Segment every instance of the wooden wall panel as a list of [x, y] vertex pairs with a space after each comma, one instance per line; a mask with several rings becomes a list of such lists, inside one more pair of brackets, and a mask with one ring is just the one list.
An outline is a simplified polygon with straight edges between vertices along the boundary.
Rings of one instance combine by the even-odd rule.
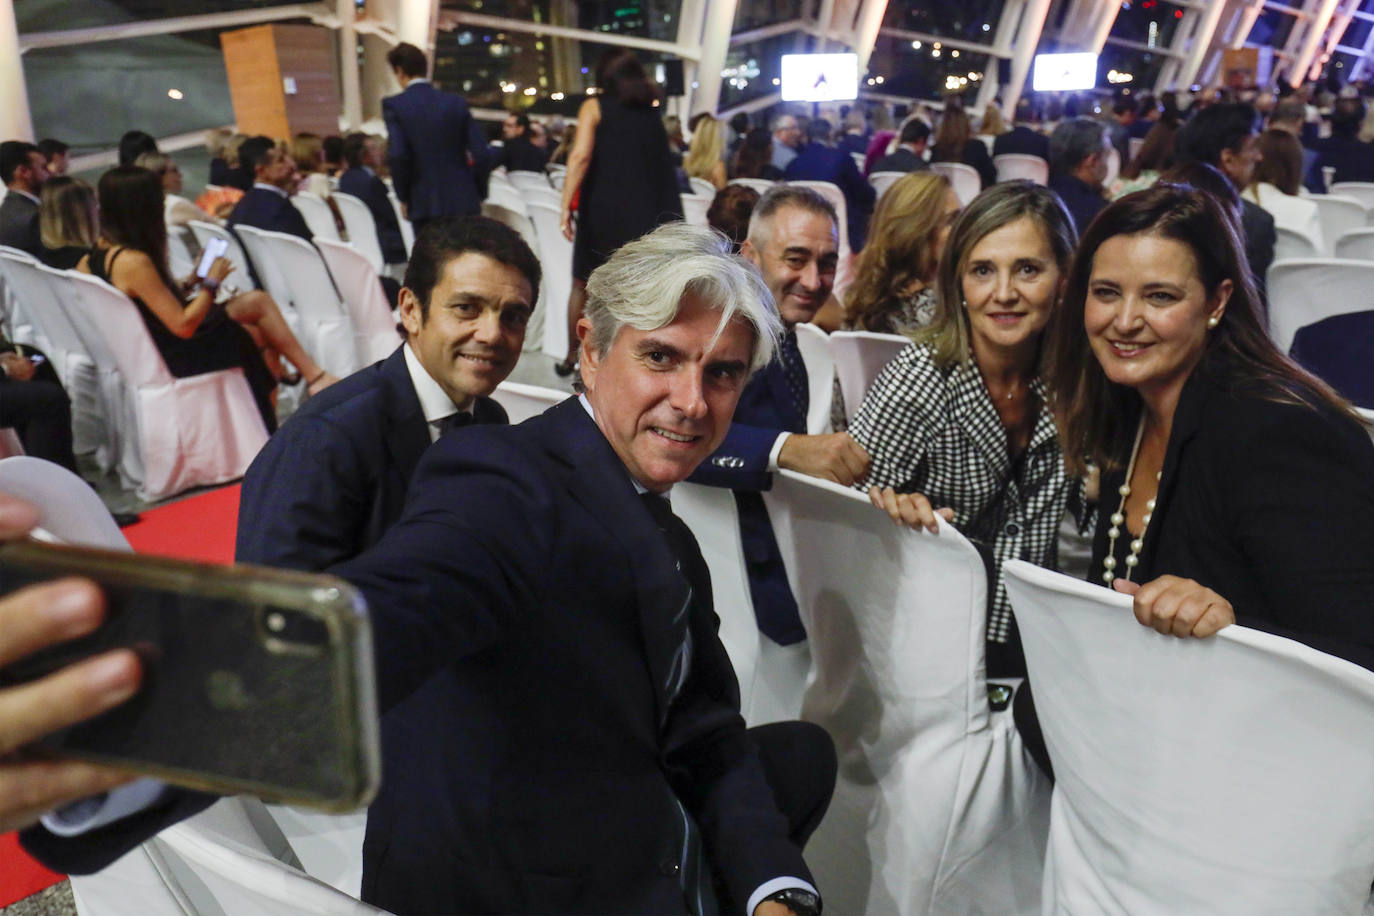
[[274, 30], [278, 67], [282, 76], [294, 78], [297, 93], [285, 96], [286, 117], [292, 133], [310, 132], [323, 136], [339, 133], [341, 98], [338, 76], [337, 45], [334, 32], [321, 27], [304, 25], [275, 25]]
[[221, 42], [236, 122], [240, 132], [251, 135], [260, 134], [277, 138], [289, 136], [289, 129], [272, 25], [263, 25], [221, 33]]
[[[236, 121], [241, 132], [286, 139], [299, 132], [312, 132], [322, 136], [339, 133], [340, 98], [337, 53], [333, 32], [321, 27], [302, 25], [261, 25], [220, 34]], [[294, 80], [295, 94], [286, 94], [284, 79]]]

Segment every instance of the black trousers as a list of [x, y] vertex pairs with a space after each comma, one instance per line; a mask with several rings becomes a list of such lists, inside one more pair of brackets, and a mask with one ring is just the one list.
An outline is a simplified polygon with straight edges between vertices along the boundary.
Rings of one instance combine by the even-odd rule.
[[837, 758], [833, 740], [823, 728], [813, 723], [786, 720], [752, 728], [747, 731], [757, 745], [761, 761], [779, 811], [789, 820], [789, 837], [801, 849], [822, 820], [832, 797], [837, 775]]
[[[16, 430], [27, 454], [51, 461], [76, 473], [76, 464], [72, 446], [72, 425], [70, 401], [50, 363], [45, 361], [26, 382], [0, 377], [0, 427], [11, 427]], [[2, 344], [0, 351], [14, 352], [12, 345]], [[25, 356], [36, 355], [37, 351], [26, 348]]]

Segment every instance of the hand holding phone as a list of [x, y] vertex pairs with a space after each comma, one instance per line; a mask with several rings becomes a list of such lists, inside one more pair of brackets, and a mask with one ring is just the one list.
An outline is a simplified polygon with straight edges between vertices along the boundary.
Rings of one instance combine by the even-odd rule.
[[202, 280], [208, 275], [214, 262], [224, 256], [228, 248], [228, 241], [222, 238], [214, 237], [207, 242], [195, 275]]

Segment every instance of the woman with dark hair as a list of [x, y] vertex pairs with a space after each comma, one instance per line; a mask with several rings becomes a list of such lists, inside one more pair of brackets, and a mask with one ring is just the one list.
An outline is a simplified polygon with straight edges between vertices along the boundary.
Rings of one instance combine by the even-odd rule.
[[259, 291], [238, 294], [217, 308], [216, 299], [220, 284], [233, 267], [226, 258], [215, 259], [205, 278], [179, 282], [169, 274], [167, 254], [167, 229], [164, 221], [161, 178], [151, 171], [134, 166], [121, 166], [104, 173], [98, 184], [102, 234], [95, 248], [76, 267], [111, 284], [133, 300], [170, 372], [180, 378], [226, 368], [242, 368], [269, 432], [276, 428], [273, 398], [277, 381], [267, 367], [287, 358], [309, 382], [309, 392], [316, 393], [335, 380], [306, 354], [268, 294]]
[[1070, 472], [1083, 473], [1090, 462], [1101, 469], [1104, 499], [1094, 542], [1091, 579], [1134, 596], [1134, 614], [1142, 624], [1179, 637], [1207, 637], [1233, 622], [1273, 631], [1374, 669], [1374, 528], [1374, 450], [1367, 429], [1345, 401], [1276, 350], [1265, 330], [1237, 226], [1212, 196], [1187, 187], [1163, 185], [1116, 201], [1100, 214], [1083, 237], [1067, 282], [1064, 307], [1050, 320], [1047, 381], [1055, 395], [1060, 437]]
[[990, 677], [1023, 677], [1025, 663], [999, 567], [1006, 559], [1021, 558], [1053, 569], [1057, 564], [1058, 532], [1068, 507], [1086, 524], [1088, 495], [1082, 481], [1067, 474], [1041, 376], [1041, 342], [1047, 321], [1056, 312], [1075, 241], [1074, 222], [1055, 192], [1024, 180], [997, 184], [974, 199], [955, 221], [939, 263], [935, 317], [930, 325], [913, 333], [914, 343], [887, 364], [869, 391], [848, 432], [873, 458], [866, 485], [871, 499], [898, 523], [938, 531], [937, 512], [992, 553], [996, 589], [991, 597], [987, 630], [987, 672]]
[[[554, 369], [561, 375], [572, 374], [578, 350], [576, 326], [583, 313], [587, 277], [622, 245], [645, 234], [664, 222], [684, 218], [675, 168], [669, 149], [669, 140], [656, 105], [659, 93], [632, 50], [616, 47], [604, 53], [595, 67], [596, 94], [586, 99], [579, 108], [575, 140], [569, 154], [561, 202], [561, 231], [574, 242], [572, 290], [568, 309], [569, 349], [566, 359]], [[573, 219], [574, 203], [577, 209], [576, 230]]]
[[783, 179], [782, 172], [772, 165], [773, 146], [771, 134], [765, 128], [754, 128], [747, 133], [735, 155], [730, 172], [732, 178], [746, 178], [776, 181]]
[[741, 245], [747, 236], [748, 226], [753, 210], [761, 195], [756, 190], [745, 185], [728, 185], [717, 192], [707, 212], [707, 222], [710, 227], [717, 230], [729, 238], [734, 252], [738, 253]]
[[1177, 132], [1177, 122], [1161, 118], [1146, 134], [1136, 155], [1122, 168], [1118, 180], [1112, 183], [1109, 193], [1113, 199], [1148, 187], [1155, 183], [1160, 174], [1172, 166], [1174, 138]]
[[979, 173], [982, 187], [987, 188], [996, 183], [996, 173], [986, 144], [974, 136], [969, 119], [962, 106], [956, 99], [951, 98], [947, 103], [935, 134], [932, 149], [931, 161], [960, 163], [971, 166]]
[[1303, 149], [1296, 137], [1286, 131], [1270, 129], [1262, 133], [1259, 140], [1260, 161], [1256, 164], [1250, 186], [1242, 193], [1268, 212], [1274, 217], [1275, 225], [1300, 234], [1311, 240], [1318, 252], [1326, 250], [1317, 203], [1300, 197], [1303, 169]]

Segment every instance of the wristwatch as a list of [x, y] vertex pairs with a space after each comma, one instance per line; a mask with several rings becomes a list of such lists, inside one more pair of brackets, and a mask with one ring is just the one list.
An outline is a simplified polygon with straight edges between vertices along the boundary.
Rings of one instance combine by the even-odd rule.
[[821, 899], [818, 895], [799, 887], [785, 888], [768, 896], [764, 900], [780, 902], [798, 916], [820, 916], [822, 909]]

